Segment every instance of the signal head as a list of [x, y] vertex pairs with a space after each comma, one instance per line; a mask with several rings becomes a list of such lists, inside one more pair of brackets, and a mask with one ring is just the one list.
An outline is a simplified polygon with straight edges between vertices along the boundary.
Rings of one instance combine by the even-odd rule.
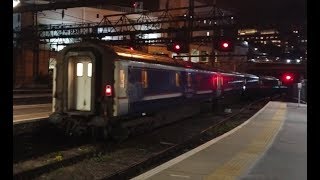
[[229, 43], [228, 42], [224, 42], [223, 44], [222, 42], [222, 47], [224, 48], [228, 48], [229, 47]]
[[175, 50], [180, 50], [181, 48], [182, 47], [178, 44], [175, 44], [174, 47]]
[[234, 49], [234, 43], [232, 39], [230, 38], [225, 38], [221, 37], [223, 38], [218, 38], [215, 42], [215, 49], [219, 50], [217, 51], [228, 52], [232, 52]]

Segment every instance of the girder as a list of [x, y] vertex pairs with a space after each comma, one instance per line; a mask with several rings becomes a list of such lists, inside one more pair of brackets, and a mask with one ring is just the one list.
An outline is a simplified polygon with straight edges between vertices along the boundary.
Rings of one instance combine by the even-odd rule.
[[[14, 32], [15, 36], [14, 40], [21, 38], [21, 40], [29, 40], [36, 39], [48, 41], [51, 39], [64, 38], [75, 39], [84, 38], [101, 39], [106, 36], [113, 37], [112, 41], [125, 44], [128, 43], [128, 39], [139, 44], [150, 44], [150, 42], [164, 43], [168, 42], [172, 33], [178, 32], [213, 31], [213, 24], [221, 29], [227, 29], [236, 28], [234, 16], [230, 14], [227, 14], [214, 6], [195, 6], [192, 15], [189, 15], [190, 10], [188, 7], [144, 12], [138, 13], [131, 13], [111, 15], [106, 15], [100, 23], [68, 24], [57, 24], [45, 25], [22, 28], [21, 32]], [[162, 33], [162, 36], [158, 40], [154, 39], [137, 39], [138, 36], [141, 36], [152, 33]], [[203, 36], [199, 37], [189, 37], [191, 42], [203, 42], [212, 41], [212, 38]], [[200, 10], [204, 8], [208, 9], [205, 12]], [[176, 10], [179, 10], [179, 16], [177, 16]]]

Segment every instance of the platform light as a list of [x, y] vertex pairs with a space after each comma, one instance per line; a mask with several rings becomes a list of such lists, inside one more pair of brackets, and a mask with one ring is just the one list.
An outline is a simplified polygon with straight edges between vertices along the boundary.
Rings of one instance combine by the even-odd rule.
[[20, 2], [19, 0], [13, 0], [13, 8], [17, 6]]
[[291, 60], [289, 59], [286, 60], [287, 63], [291, 63]]
[[296, 62], [299, 63], [302, 61], [300, 59], [296, 59]]

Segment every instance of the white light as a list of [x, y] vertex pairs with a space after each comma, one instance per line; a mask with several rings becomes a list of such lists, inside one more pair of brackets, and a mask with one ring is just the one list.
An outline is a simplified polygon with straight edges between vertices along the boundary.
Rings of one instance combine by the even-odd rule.
[[243, 86], [243, 90], [247, 89], [246, 88], [246, 86]]
[[247, 41], [243, 41], [243, 44], [246, 46], [248, 46], [248, 42]]
[[66, 47], [65, 45], [57, 45], [57, 51], [59, 51]]
[[286, 62], [289, 63], [292, 61], [289, 59], [287, 59]]
[[78, 78], [79, 76], [83, 76], [83, 63], [77, 63], [77, 74]]
[[299, 63], [302, 61], [300, 59], [296, 59], [296, 62]]
[[15, 7], [21, 2], [19, 0], [13, 0], [13, 7]]
[[234, 17], [231, 17], [232, 20]]
[[88, 72], [87, 70], [88, 77], [92, 77], [92, 63], [88, 63]]
[[211, 35], [210, 34], [210, 32], [207, 32], [207, 36]]
[[259, 50], [257, 49], [259, 48], [254, 48], [255, 51]]
[[112, 37], [110, 36], [106, 36], [101, 39], [103, 40], [112, 40]]

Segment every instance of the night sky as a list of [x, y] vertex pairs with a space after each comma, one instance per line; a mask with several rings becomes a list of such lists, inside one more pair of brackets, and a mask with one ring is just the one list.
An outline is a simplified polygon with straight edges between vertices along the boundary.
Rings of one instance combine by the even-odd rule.
[[[238, 16], [238, 21], [244, 25], [267, 25], [286, 26], [290, 24], [306, 24], [307, 15], [306, 14], [307, 10], [306, 0], [216, 0], [218, 7], [231, 10], [236, 13], [237, 18]], [[153, 0], [143, 0], [145, 7], [151, 7], [151, 9], [156, 9], [157, 7]], [[212, 3], [214, 0], [198, 0], [207, 3]]]
[[[307, 16], [306, 13], [307, 12], [306, 7], [306, 0], [217, 0], [217, 6], [223, 8], [229, 9], [230, 7], [238, 16], [239, 22], [247, 24], [274, 24], [278, 25], [297, 24], [306, 23]], [[208, 2], [212, 2], [212, 0], [203, 0]]]

